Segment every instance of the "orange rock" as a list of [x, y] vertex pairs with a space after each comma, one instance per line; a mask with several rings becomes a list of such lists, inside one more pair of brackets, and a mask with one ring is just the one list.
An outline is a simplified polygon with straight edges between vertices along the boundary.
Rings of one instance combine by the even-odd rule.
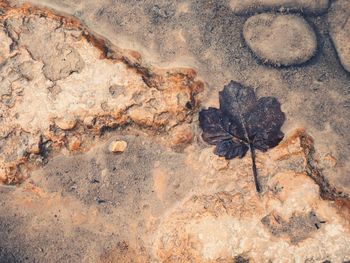
[[108, 148], [109, 150], [110, 151], [114, 153], [122, 153], [126, 150], [127, 146], [127, 142], [126, 141], [118, 140], [116, 141], [111, 142]]
[[[186, 68], [160, 69], [143, 62], [139, 52], [121, 49], [102, 37], [97, 37], [76, 19], [55, 14], [50, 10], [32, 6], [28, 4], [18, 7], [7, 8], [8, 4], [1, 2], [4, 8], [0, 16], [1, 29], [0, 36], [4, 38], [0, 45], [0, 60], [5, 59], [13, 60], [6, 64], [3, 72], [8, 72], [13, 65], [23, 71], [14, 76], [17, 82], [12, 85], [17, 90], [7, 95], [12, 107], [0, 106], [0, 110], [4, 115], [8, 127], [3, 127], [4, 130], [13, 130], [10, 141], [5, 144], [0, 161], [5, 166], [28, 165], [32, 162], [26, 155], [26, 151], [37, 154], [41, 151], [37, 145], [28, 145], [28, 141], [41, 136], [51, 144], [47, 151], [58, 151], [67, 144], [69, 150], [89, 150], [90, 144], [86, 142], [86, 148], [81, 149], [81, 139], [68, 139], [73, 137], [82, 138], [88, 141], [94, 139], [106, 130], [125, 127], [132, 123], [140, 129], [156, 131], [163, 139], [174, 138], [173, 144], [184, 144], [190, 142], [193, 136], [188, 128], [172, 128], [186, 123], [190, 123], [198, 105], [198, 93], [202, 91], [203, 84], [197, 80], [195, 70]], [[18, 36], [18, 42], [15, 49], [16, 59], [12, 55], [10, 34]], [[20, 178], [22, 168], [8, 176]], [[59, 90], [52, 87], [52, 80], [59, 80]], [[111, 93], [109, 89], [113, 85], [120, 87], [117, 92]], [[8, 76], [4, 74], [3, 78], [7, 81]], [[78, 125], [78, 120], [82, 120], [82, 125]], [[13, 142], [22, 142], [15, 146]], [[25, 64], [31, 66], [21, 67]], [[4, 90], [8, 93], [6, 85]]]

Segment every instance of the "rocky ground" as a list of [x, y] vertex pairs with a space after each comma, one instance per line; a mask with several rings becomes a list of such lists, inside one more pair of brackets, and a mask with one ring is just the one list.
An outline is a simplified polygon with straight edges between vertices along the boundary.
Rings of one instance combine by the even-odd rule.
[[[347, 0], [329, 1], [164, 1], [160, 0], [130, 1], [80, 1], [32, 0], [28, 3], [0, 0], [0, 181], [0, 262], [346, 262], [350, 260], [350, 190], [349, 167], [350, 35], [350, 8]], [[252, 176], [250, 156], [229, 161], [214, 155], [213, 148], [202, 141], [198, 121], [198, 110], [218, 106], [218, 91], [232, 79], [253, 88], [258, 96], [275, 96], [280, 102], [287, 118], [282, 128], [286, 136], [279, 146], [265, 153], [257, 152], [257, 166], [262, 193], [256, 193]]]

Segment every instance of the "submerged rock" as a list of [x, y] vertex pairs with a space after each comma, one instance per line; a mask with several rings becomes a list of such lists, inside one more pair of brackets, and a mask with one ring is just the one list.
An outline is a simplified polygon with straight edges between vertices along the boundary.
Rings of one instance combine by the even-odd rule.
[[350, 73], [350, 1], [344, 0], [338, 0], [332, 5], [331, 10], [328, 17], [329, 21], [330, 29], [330, 34], [341, 63], [346, 70]]
[[317, 39], [315, 33], [311, 27], [302, 17], [294, 15], [259, 14], [251, 17], [244, 23], [243, 34], [244, 38], [247, 44], [257, 57], [266, 62], [279, 66], [288, 66], [296, 64], [301, 64], [309, 60], [315, 53], [317, 49]]
[[[198, 104], [198, 96], [204, 84], [196, 79], [196, 71], [186, 68], [176, 68], [162, 69], [143, 64], [140, 56], [137, 52], [120, 49], [105, 39], [96, 37], [76, 19], [57, 15], [49, 11], [29, 6], [24, 6], [0, 13], [0, 51], [0, 108], [2, 125], [0, 129], [0, 134], [11, 134], [0, 139], [1, 154], [0, 159], [0, 178], [7, 183], [13, 183], [21, 181], [30, 162], [26, 149], [30, 148], [28, 141], [42, 137], [42, 141], [50, 141], [52, 150], [58, 150], [65, 146], [69, 151], [87, 150], [96, 136], [117, 127], [122, 129], [127, 125], [133, 124], [143, 129], [162, 131], [164, 137], [181, 137], [173, 127], [190, 122]], [[190, 139], [180, 139], [176, 143], [188, 143]], [[34, 153], [40, 154], [40, 149], [29, 149]], [[171, 135], [174, 129], [175, 136]]]
[[328, 0], [243, 0], [245, 1], [239, 0], [231, 0], [230, 5], [233, 10], [235, 14], [242, 14], [258, 12], [269, 11], [273, 10], [288, 11], [297, 11], [305, 13], [310, 13], [319, 14], [324, 12], [328, 9], [330, 1]]
[[[215, 53], [209, 52], [200, 68], [210, 64], [214, 55], [225, 57], [232, 65], [231, 55], [220, 48], [224, 44], [242, 60], [234, 67], [214, 62], [208, 71], [201, 71], [210, 85], [203, 100], [203, 107], [215, 100], [216, 88], [230, 75], [243, 74], [240, 79], [257, 88], [258, 96], [272, 95], [280, 98], [289, 121], [283, 129], [286, 138], [277, 147], [264, 153], [257, 151], [256, 162], [262, 192], [258, 196], [252, 182], [252, 164], [250, 156], [228, 161], [215, 155], [212, 147], [203, 144], [199, 138], [197, 114], [200, 85], [191, 69], [159, 69], [143, 62], [137, 52], [130, 53], [92, 35], [74, 22], [34, 7], [12, 8], [11, 12], [0, 11], [0, 23], [3, 27], [0, 33], [1, 60], [7, 61], [0, 68], [0, 92], [3, 101], [0, 105], [0, 180], [15, 184], [29, 177], [20, 187], [0, 186], [0, 262], [51, 262], [53, 258], [63, 262], [105, 263], [110, 262], [218, 262], [343, 262], [350, 259], [350, 209], [350, 185], [344, 170], [341, 181], [333, 179], [345, 155], [346, 137], [332, 134], [343, 132], [339, 123], [346, 126], [346, 111], [332, 110], [346, 102], [344, 71], [332, 73], [331, 66], [325, 63], [296, 70], [292, 68], [280, 70], [257, 66], [251, 58], [239, 55], [248, 53], [242, 48], [233, 48], [241, 44], [239, 39], [241, 18], [227, 18], [215, 1], [197, 1], [181, 9], [188, 13], [178, 19], [178, 11], [150, 35], [153, 39], [161, 30], [176, 48], [173, 35], [165, 28], [175, 25], [170, 20], [182, 21], [193, 16], [209, 20], [202, 20], [220, 31], [210, 40]], [[48, 65], [49, 71], [45, 71], [44, 64], [53, 63], [42, 54], [34, 60], [26, 47], [19, 36], [29, 27], [35, 38], [50, 37], [52, 24], [56, 33], [84, 61], [79, 71], [73, 62], [71, 70], [59, 72], [65, 57], [60, 57], [61, 65]], [[73, 129], [61, 129], [54, 122], [63, 116], [77, 118]], [[187, 43], [193, 48], [200, 48], [195, 42], [197, 30], [189, 19], [182, 23], [185, 29], [192, 25], [194, 35]], [[142, 16], [134, 15], [139, 21], [131, 20], [127, 23], [148, 32]], [[315, 142], [303, 131], [292, 132], [301, 122], [314, 133]], [[121, 2], [128, 2], [127, 7], [133, 5], [132, 1], [114, 1], [113, 6], [118, 12], [110, 18], [122, 16]], [[112, 154], [108, 149], [112, 141], [112, 150], [123, 150], [123, 140], [129, 144], [123, 154]], [[317, 133], [314, 119], [328, 127], [327, 132]], [[205, 14], [217, 14], [217, 18], [201, 13], [205, 7], [214, 9]], [[40, 29], [38, 16], [44, 19], [45, 32]], [[317, 82], [319, 92], [311, 93], [313, 81]], [[327, 45], [323, 59], [334, 53]], [[47, 78], [50, 71], [60, 78], [54, 81]], [[333, 138], [342, 138], [340, 150], [334, 142]], [[315, 109], [326, 111], [328, 115], [318, 115]], [[146, 0], [136, 7], [144, 12], [144, 8]], [[226, 28], [234, 28], [237, 35], [232, 34]], [[62, 3], [70, 1], [48, 0]], [[225, 42], [229, 37], [234, 42]]]
[[[304, 131], [299, 130], [284, 139], [281, 144], [265, 153], [258, 153], [259, 176], [263, 184], [263, 193], [259, 196], [255, 194], [254, 187], [249, 179], [250, 171], [250, 164], [249, 157], [243, 157], [242, 161], [231, 165], [228, 169], [217, 171], [212, 171], [210, 159], [206, 162], [200, 157], [198, 165], [202, 166], [203, 171], [212, 172], [212, 178], [208, 177], [198, 184], [202, 191], [191, 194], [176, 206], [172, 208], [172, 212], [164, 216], [158, 229], [155, 245], [155, 252], [160, 262], [236, 262], [232, 259], [242, 256], [254, 262], [321, 262], [328, 260], [335, 262], [342, 262], [350, 258], [349, 246], [350, 242], [348, 211], [336, 205], [342, 199], [335, 196], [331, 197], [337, 202], [330, 202], [319, 197], [329, 190], [316, 183], [317, 179], [310, 174], [306, 160], [313, 158], [305, 148], [314, 145], [306, 145], [303, 138], [308, 136]], [[212, 184], [216, 185], [217, 191], [204, 192], [205, 188]], [[350, 201], [344, 199], [347, 206]], [[194, 167], [197, 164], [192, 159]]]

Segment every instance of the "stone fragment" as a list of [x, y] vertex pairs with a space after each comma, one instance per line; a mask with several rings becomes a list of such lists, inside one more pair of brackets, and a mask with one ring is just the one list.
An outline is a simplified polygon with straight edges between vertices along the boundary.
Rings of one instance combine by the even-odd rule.
[[127, 142], [122, 140], [115, 140], [117, 141], [112, 141], [109, 146], [108, 148], [110, 152], [117, 153], [122, 153], [126, 150], [127, 146]]
[[328, 9], [330, 1], [328, 0], [243, 0], [245, 1], [239, 0], [231, 0], [230, 5], [234, 13], [239, 14], [243, 14], [259, 12], [271, 11], [275, 10], [286, 11], [296, 11], [300, 12], [307, 13], [319, 14], [324, 12]]
[[257, 57], [263, 61], [279, 66], [288, 66], [296, 64], [301, 64], [309, 60], [315, 53], [317, 49], [317, 39], [315, 33], [311, 27], [302, 17], [295, 15], [283, 15], [269, 14], [261, 14], [250, 17], [244, 24], [243, 33], [244, 38], [247, 44]]
[[57, 118], [55, 121], [55, 123], [60, 129], [65, 130], [70, 130], [74, 128], [76, 126], [77, 120], [73, 117], [69, 115], [68, 115], [61, 118]]
[[328, 18], [330, 27], [330, 35], [334, 44], [336, 50], [341, 63], [346, 70], [350, 73], [350, 2], [346, 0], [340, 0], [336, 1], [332, 4]]

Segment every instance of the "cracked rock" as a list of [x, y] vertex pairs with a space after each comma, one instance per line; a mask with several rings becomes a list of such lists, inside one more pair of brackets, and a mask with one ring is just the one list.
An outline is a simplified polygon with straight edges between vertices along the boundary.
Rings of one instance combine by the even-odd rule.
[[[30, 148], [27, 144], [28, 139], [43, 137], [43, 141], [51, 141], [50, 150], [58, 150], [65, 146], [69, 151], [86, 150], [96, 135], [117, 128], [122, 128], [127, 125], [135, 125], [142, 129], [163, 133], [166, 138], [171, 137], [173, 131], [179, 139], [174, 144], [190, 143], [189, 135], [183, 136], [176, 126], [191, 122], [194, 110], [198, 105], [198, 95], [202, 90], [204, 84], [196, 79], [196, 71], [187, 68], [162, 69], [143, 65], [139, 54], [133, 51], [121, 50], [106, 40], [95, 37], [75, 19], [58, 16], [49, 11], [27, 6], [6, 10], [0, 17], [0, 37], [5, 40], [0, 42], [0, 92], [1, 100], [0, 109], [4, 123], [0, 130], [11, 131], [12, 140], [0, 141], [3, 145], [0, 161], [3, 168], [1, 177], [8, 183], [20, 182], [21, 175], [29, 166], [29, 160], [24, 151], [16, 150]], [[38, 149], [32, 149], [33, 153], [38, 153]]]

